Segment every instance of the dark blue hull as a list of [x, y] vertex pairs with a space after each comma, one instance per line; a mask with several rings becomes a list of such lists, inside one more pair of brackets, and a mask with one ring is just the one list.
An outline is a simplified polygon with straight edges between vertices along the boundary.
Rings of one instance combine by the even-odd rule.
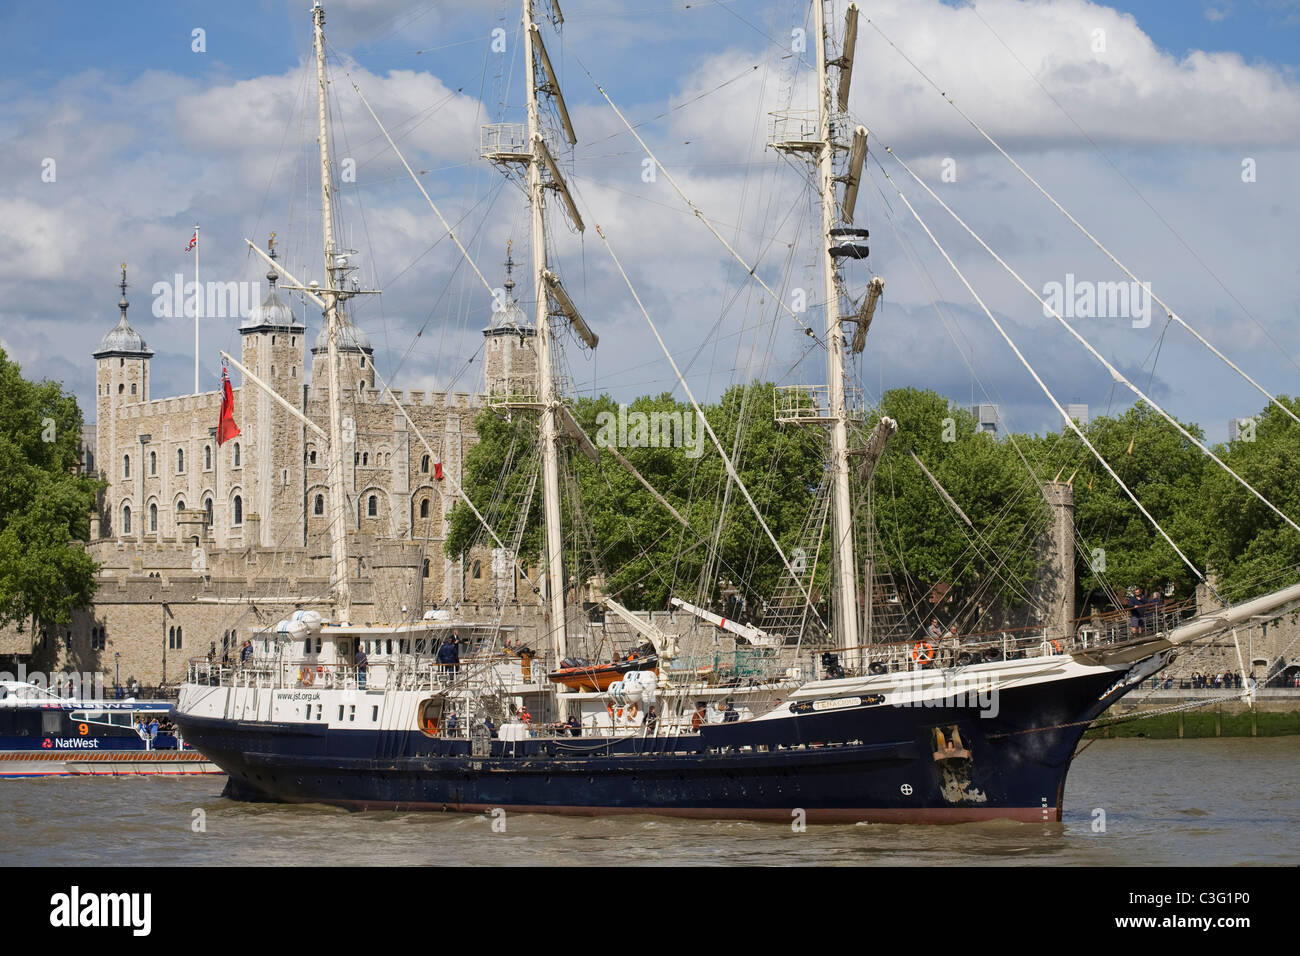
[[[957, 821], [993, 818], [1059, 820], [1066, 774], [1079, 739], [1090, 722], [1126, 691], [1113, 688], [1118, 674], [1103, 673], [1001, 691], [998, 716], [987, 718], [971, 708], [864, 706], [777, 719], [715, 725], [682, 737], [534, 738], [516, 742], [492, 740], [490, 754], [472, 755], [469, 740], [429, 738], [420, 733], [331, 730], [323, 726], [207, 719], [181, 714], [177, 718], [185, 737], [230, 774], [229, 794], [236, 798], [327, 803], [355, 808], [530, 811], [585, 814], [650, 813], [698, 817], [790, 820], [801, 810], [809, 821]], [[936, 729], [950, 742], [955, 727], [962, 746], [955, 756], [937, 743]]]

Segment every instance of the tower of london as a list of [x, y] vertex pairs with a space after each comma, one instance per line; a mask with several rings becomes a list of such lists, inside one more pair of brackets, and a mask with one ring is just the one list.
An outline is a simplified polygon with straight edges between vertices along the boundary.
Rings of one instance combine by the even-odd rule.
[[[34, 667], [104, 673], [109, 681], [174, 684], [183, 678], [187, 658], [233, 653], [249, 627], [273, 623], [302, 606], [328, 607], [330, 566], [328, 453], [320, 439], [261, 388], [230, 370], [239, 436], [218, 446], [216, 436], [221, 390], [165, 398], [151, 394], [151, 349], [129, 320], [126, 267], [122, 268], [118, 321], [95, 349], [95, 424], [85, 437], [87, 461], [108, 485], [91, 520], [89, 551], [101, 567], [95, 603], [48, 647], [5, 646], [0, 650], [27, 653]], [[462, 481], [464, 456], [475, 443], [474, 418], [487, 406], [487, 393], [536, 393], [535, 331], [516, 301], [508, 272], [503, 306], [484, 331], [484, 393], [384, 389], [376, 380], [373, 346], [363, 329], [345, 319], [339, 333], [349, 571], [354, 621], [400, 621], [431, 607], [462, 606], [478, 614], [505, 604], [536, 605], [532, 585], [505, 561], [509, 581], [493, 581], [492, 551], [479, 548], [456, 560], [445, 556], [443, 545], [455, 496], [449, 479]], [[272, 270], [267, 295], [239, 324], [240, 362], [328, 434], [328, 351], [324, 328], [310, 341], [308, 327], [283, 300]]]

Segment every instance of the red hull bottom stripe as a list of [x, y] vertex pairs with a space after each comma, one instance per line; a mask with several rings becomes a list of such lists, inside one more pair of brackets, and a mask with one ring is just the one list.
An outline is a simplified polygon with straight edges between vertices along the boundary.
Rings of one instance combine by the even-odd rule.
[[[451, 803], [396, 803], [384, 801], [325, 801], [332, 804], [358, 809], [402, 811], [407, 810], [437, 810], [457, 812], [489, 813], [495, 809], [521, 813], [543, 813], [580, 816], [631, 815], [668, 816], [692, 819], [738, 819], [788, 823], [793, 819], [793, 809], [708, 808], [655, 808], [551, 806]], [[809, 809], [805, 811], [807, 822], [832, 823], [902, 823], [951, 824], [998, 820], [1012, 820], [1022, 822], [1060, 822], [1060, 810], [1055, 807], [1036, 806], [1008, 808], [969, 807], [933, 808], [851, 808]]]

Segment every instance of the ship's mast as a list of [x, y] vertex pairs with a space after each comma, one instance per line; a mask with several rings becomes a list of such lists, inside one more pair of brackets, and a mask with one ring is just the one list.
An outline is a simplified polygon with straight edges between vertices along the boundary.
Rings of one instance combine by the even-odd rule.
[[847, 435], [848, 415], [844, 377], [844, 338], [839, 307], [839, 292], [836, 280], [837, 263], [831, 252], [836, 216], [834, 157], [835, 142], [832, 127], [832, 94], [828, 74], [827, 36], [824, 0], [815, 0], [818, 80], [818, 102], [817, 185], [822, 217], [822, 244], [830, 436], [830, 463], [833, 479], [832, 492], [833, 546], [836, 575], [834, 593], [835, 616], [841, 648], [848, 650], [850, 660], [857, 657], [859, 643], [856, 567], [853, 533]]
[[318, 138], [320, 162], [323, 239], [325, 268], [325, 285], [320, 291], [325, 303], [325, 317], [327, 325], [327, 357], [329, 388], [329, 468], [331, 549], [332, 563], [331, 584], [334, 597], [334, 617], [339, 622], [350, 620], [350, 594], [346, 542], [346, 495], [344, 477], [344, 460], [340, 404], [339, 357], [338, 345], [340, 320], [338, 309], [341, 296], [335, 281], [336, 259], [333, 226], [331, 161], [329, 151], [327, 97], [323, 29], [326, 13], [317, 1], [312, 9], [318, 88]]
[[538, 147], [541, 135], [534, 46], [534, 24], [531, 0], [523, 0], [523, 20], [527, 89], [527, 139], [533, 146], [527, 172], [530, 208], [533, 275], [536, 294], [535, 317], [539, 372], [539, 398], [541, 405], [541, 440], [545, 542], [546, 603], [548, 608], [550, 639], [558, 660], [567, 656], [567, 641], [563, 576], [563, 547], [559, 497], [558, 452], [558, 400], [555, 390], [552, 353], [553, 333], [544, 275], [547, 270], [541, 151]]

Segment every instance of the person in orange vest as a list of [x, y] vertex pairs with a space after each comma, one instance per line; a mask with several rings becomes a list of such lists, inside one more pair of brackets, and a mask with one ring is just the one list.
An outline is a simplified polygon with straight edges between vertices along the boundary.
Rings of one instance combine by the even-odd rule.
[[691, 723], [692, 731], [699, 732], [701, 726], [707, 722], [707, 717], [706, 704], [703, 702], [697, 702], [695, 711], [692, 716]]

